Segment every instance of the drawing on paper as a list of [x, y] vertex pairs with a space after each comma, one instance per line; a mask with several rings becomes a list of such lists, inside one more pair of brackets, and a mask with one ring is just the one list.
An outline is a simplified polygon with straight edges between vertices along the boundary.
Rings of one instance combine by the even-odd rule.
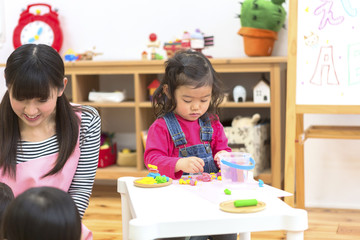
[[332, 25], [337, 25], [343, 22], [344, 21], [344, 17], [343, 16], [335, 17], [333, 16], [335, 15], [332, 9], [333, 4], [333, 0], [322, 0], [323, 4], [316, 8], [314, 12], [315, 15], [321, 15], [322, 19], [320, 22], [319, 29], [320, 30], [324, 28], [325, 28], [326, 24], [328, 23]]
[[353, 17], [357, 16], [357, 9], [352, 7], [349, 0], [341, 0], [341, 2], [343, 6], [344, 9], [349, 16]]
[[321, 86], [324, 82], [325, 83], [329, 85], [339, 85], [339, 83], [336, 72], [334, 64], [333, 55], [333, 46], [325, 46], [321, 47], [316, 66], [312, 77], [310, 81], [310, 83]]
[[360, 83], [360, 43], [355, 43], [357, 44], [352, 44], [348, 46], [348, 82], [349, 86], [353, 85], [358, 84]]
[[304, 35], [304, 41], [306, 46], [316, 48], [318, 46], [319, 40], [319, 36], [313, 32], [308, 33], [310, 34]]

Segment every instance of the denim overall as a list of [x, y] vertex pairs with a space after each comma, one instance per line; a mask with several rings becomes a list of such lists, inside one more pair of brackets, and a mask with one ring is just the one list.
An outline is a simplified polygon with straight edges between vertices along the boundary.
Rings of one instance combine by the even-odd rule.
[[[212, 140], [213, 129], [210, 122], [208, 115], [205, 115], [205, 122], [199, 117], [199, 123], [201, 128], [200, 133], [200, 137], [202, 144], [195, 145], [187, 147], [186, 145], [187, 143], [185, 135], [180, 126], [180, 125], [175, 116], [173, 112], [168, 113], [163, 117], [165, 121], [173, 141], [175, 145], [175, 147], [179, 148], [179, 157], [186, 157], [195, 156], [201, 158], [205, 162], [204, 171], [208, 173], [214, 172], [215, 173], [219, 171], [214, 161], [210, 145], [210, 141]], [[199, 236], [172, 238], [166, 238], [169, 240], [205, 240], [209, 239], [216, 240], [237, 240], [237, 233], [234, 234], [229, 234], [209, 236]], [[183, 173], [183, 175], [187, 175], [190, 173]]]
[[[212, 141], [213, 128], [211, 127], [211, 123], [209, 118], [206, 114], [204, 122], [200, 117], [199, 122], [201, 128], [200, 133], [200, 137], [202, 144], [195, 145], [191, 146], [186, 146], [187, 142], [186, 137], [180, 126], [180, 125], [175, 116], [174, 113], [170, 112], [163, 117], [165, 121], [173, 141], [175, 145], [175, 147], [179, 148], [179, 157], [184, 158], [182, 157], [186, 157], [195, 156], [201, 158], [205, 164], [204, 168], [204, 172], [210, 173], [214, 172], [215, 173], [219, 171], [214, 161], [210, 144], [211, 139]], [[189, 173], [183, 173], [186, 175]]]

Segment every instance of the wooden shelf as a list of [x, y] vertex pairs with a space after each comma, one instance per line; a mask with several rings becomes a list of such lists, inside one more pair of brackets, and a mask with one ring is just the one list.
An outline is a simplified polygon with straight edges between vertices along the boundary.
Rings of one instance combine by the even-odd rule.
[[90, 102], [84, 101], [86, 102], [79, 102], [79, 104], [83, 105], [87, 105], [99, 108], [133, 108], [135, 107], [135, 103], [133, 102], [122, 102], [118, 103], [110, 102]]
[[220, 107], [229, 108], [270, 108], [271, 106], [271, 104], [269, 103], [263, 103], [245, 102], [228, 102], [220, 104]]
[[[227, 102], [225, 103], [220, 104], [220, 107], [227, 108], [270, 108], [272, 104], [268, 103], [263, 103], [245, 102]], [[143, 108], [152, 108], [152, 106], [151, 102], [142, 102], [138, 104], [140, 105], [139, 106]]]
[[[104, 116], [109, 116], [109, 111], [101, 111], [101, 109], [111, 108], [110, 112], [117, 109], [125, 108], [134, 110], [134, 115], [128, 117], [134, 118], [136, 148], [137, 154], [136, 163], [134, 168], [128, 168], [113, 166], [103, 169], [99, 167], [96, 177], [97, 180], [106, 179], [116, 179], [122, 176], [143, 176], [146, 174], [143, 160], [144, 149], [141, 134], [142, 131], [147, 130], [154, 120], [151, 103], [148, 96], [148, 91], [147, 87], [153, 79], [164, 73], [164, 60], [155, 60], [153, 61], [87, 61], [69, 62], [65, 63], [65, 73], [71, 81], [71, 97], [73, 102], [81, 104], [93, 106], [100, 109], [100, 114], [105, 114], [102, 117], [103, 122], [109, 122], [109, 119], [104, 119]], [[286, 57], [250, 57], [252, 58], [229, 59], [210, 59], [215, 70], [225, 76], [230, 73], [233, 74], [254, 73], [260, 75], [266, 73], [269, 77], [271, 98], [269, 103], [240, 102], [239, 103], [227, 101], [219, 106], [231, 114], [237, 114], [241, 115], [241, 109], [267, 109], [270, 113], [271, 163], [271, 171], [260, 176], [265, 182], [271, 184], [275, 187], [281, 188], [282, 174], [281, 170], [282, 148], [282, 128], [283, 124], [281, 123], [282, 105], [284, 101], [281, 96], [284, 83], [285, 74], [287, 59]], [[88, 95], [91, 90], [103, 91], [106, 75], [112, 75], [112, 80], [115, 85], [114, 89], [125, 89], [135, 100], [118, 103], [103, 102], [101, 103], [88, 101]], [[114, 75], [119, 75], [118, 80], [113, 80]], [[120, 118], [118, 123], [121, 124]]]

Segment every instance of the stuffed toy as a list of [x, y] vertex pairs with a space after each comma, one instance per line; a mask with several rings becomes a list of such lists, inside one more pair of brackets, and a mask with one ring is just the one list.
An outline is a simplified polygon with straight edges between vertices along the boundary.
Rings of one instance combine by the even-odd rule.
[[272, 53], [274, 43], [277, 38], [277, 34], [283, 26], [286, 18], [286, 12], [282, 5], [286, 0], [244, 0], [241, 4], [241, 12], [239, 16], [241, 25], [241, 28], [238, 33], [240, 35], [244, 37], [244, 47], [246, 55], [251, 56], [270, 56]]
[[229, 145], [232, 149], [232, 151], [240, 151], [247, 152], [251, 154], [256, 163], [254, 170], [254, 176], [258, 176], [259, 173], [270, 166], [270, 125], [267, 123], [262, 124], [258, 124], [260, 119], [260, 114], [257, 113], [252, 116], [248, 117], [237, 116], [233, 119], [231, 127], [224, 127], [225, 135], [227, 136]]
[[237, 128], [247, 128], [255, 126], [259, 121], [261, 117], [260, 114], [257, 113], [252, 116], [253, 117], [248, 117], [236, 116], [232, 121], [232, 127]]

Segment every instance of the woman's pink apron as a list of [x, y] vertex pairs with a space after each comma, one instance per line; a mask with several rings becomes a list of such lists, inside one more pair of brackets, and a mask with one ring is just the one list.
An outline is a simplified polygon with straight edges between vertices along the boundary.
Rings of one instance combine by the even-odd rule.
[[[34, 187], [46, 186], [55, 187], [60, 189], [66, 192], [68, 192], [71, 183], [77, 168], [80, 155], [79, 140], [73, 153], [69, 158], [62, 169], [58, 173], [42, 178], [41, 177], [50, 171], [53, 167], [55, 165], [58, 153], [53, 154], [26, 162], [16, 164], [16, 179], [9, 177], [7, 174], [3, 175], [1, 171], [0, 176], [0, 181], [5, 183], [10, 186], [14, 193], [15, 197], [23, 192], [28, 189]], [[92, 240], [92, 233], [86, 226], [82, 224], [82, 240]]]

